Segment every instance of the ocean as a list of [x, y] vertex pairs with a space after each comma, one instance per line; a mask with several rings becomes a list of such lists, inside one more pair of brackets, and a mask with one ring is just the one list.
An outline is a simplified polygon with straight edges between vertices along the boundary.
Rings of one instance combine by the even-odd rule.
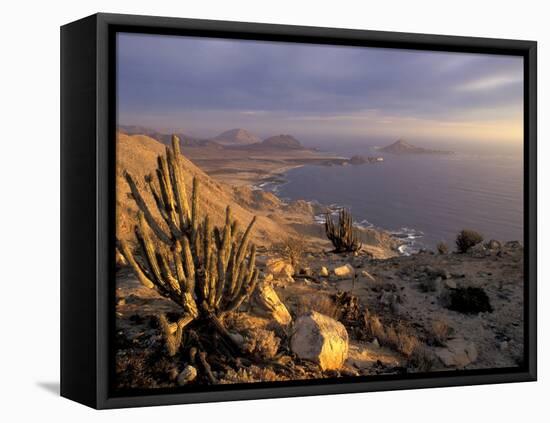
[[282, 199], [293, 200], [302, 199], [328, 205], [334, 210], [340, 207], [349, 207], [357, 224], [366, 227], [375, 227], [387, 230], [405, 241], [402, 253], [410, 253], [422, 248], [434, 249], [438, 242], [443, 241], [453, 248], [457, 233], [464, 228], [478, 230], [487, 240], [494, 239], [504, 241], [523, 240], [523, 158], [521, 152], [496, 155], [485, 152], [456, 153], [451, 155], [381, 155], [372, 148], [362, 154], [382, 156], [385, 162], [372, 164], [339, 166], [305, 166], [288, 171], [285, 175], [286, 182], [271, 187]]

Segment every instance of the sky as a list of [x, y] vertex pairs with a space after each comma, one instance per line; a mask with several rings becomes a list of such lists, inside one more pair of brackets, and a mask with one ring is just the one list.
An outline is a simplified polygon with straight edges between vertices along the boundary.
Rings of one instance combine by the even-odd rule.
[[490, 55], [256, 41], [158, 35], [119, 33], [117, 40], [117, 96], [119, 125], [138, 125], [164, 132], [181, 132], [206, 139], [231, 128], [244, 128], [263, 138], [279, 134], [291, 134], [307, 144], [382, 142], [402, 138], [410, 141], [437, 144], [475, 143], [521, 145], [523, 140], [523, 61], [521, 57]]

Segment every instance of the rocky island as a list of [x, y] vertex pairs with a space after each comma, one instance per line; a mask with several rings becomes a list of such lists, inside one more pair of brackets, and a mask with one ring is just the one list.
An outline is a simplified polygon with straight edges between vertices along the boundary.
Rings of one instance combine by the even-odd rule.
[[455, 154], [451, 151], [439, 150], [428, 149], [420, 147], [415, 146], [402, 139], [400, 139], [387, 146], [379, 148], [378, 151], [385, 153], [404, 155], [411, 154]]

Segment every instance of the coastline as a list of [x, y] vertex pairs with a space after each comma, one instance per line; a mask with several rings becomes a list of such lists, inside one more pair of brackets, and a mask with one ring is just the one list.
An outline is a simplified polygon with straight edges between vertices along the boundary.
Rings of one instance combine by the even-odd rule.
[[[310, 159], [300, 159], [296, 158], [283, 160], [274, 159], [270, 160], [251, 158], [247, 161], [231, 159], [223, 160], [194, 160], [197, 164], [214, 179], [237, 188], [247, 187], [253, 191], [273, 195], [279, 200], [280, 204], [288, 210], [292, 209], [294, 204], [299, 203], [306, 204], [311, 211], [311, 222], [304, 222], [293, 226], [297, 232], [311, 236], [311, 225], [315, 226], [316, 238], [326, 241], [323, 230], [324, 214], [328, 211], [333, 214], [337, 214], [342, 205], [338, 204], [323, 204], [316, 200], [310, 201], [302, 199], [289, 199], [280, 195], [279, 188], [288, 182], [287, 173], [292, 170], [306, 166], [334, 166], [336, 162], [348, 162], [347, 158], [329, 156]], [[391, 231], [377, 226], [365, 220], [354, 222], [366, 253], [378, 258], [388, 258], [401, 255], [406, 256], [419, 250], [411, 248], [410, 241], [412, 235], [408, 233], [403, 234], [398, 231]], [[296, 164], [288, 164], [289, 160]], [[210, 169], [216, 165], [216, 169]], [[361, 164], [367, 166], [370, 164]]]

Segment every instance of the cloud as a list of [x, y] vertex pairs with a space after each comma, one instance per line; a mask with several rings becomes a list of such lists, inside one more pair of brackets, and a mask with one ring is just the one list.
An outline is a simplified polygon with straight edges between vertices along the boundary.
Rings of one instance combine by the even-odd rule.
[[511, 74], [509, 75], [492, 75], [488, 76], [478, 79], [472, 80], [461, 84], [455, 87], [456, 90], [461, 91], [483, 91], [499, 89], [510, 85], [523, 83], [523, 76], [518, 74]]
[[364, 138], [367, 128], [382, 126], [388, 131], [408, 122], [441, 122], [489, 120], [494, 123], [501, 120], [503, 126], [521, 124], [523, 63], [522, 57], [290, 43], [215, 39], [191, 37], [127, 34], [119, 34], [117, 41], [117, 89], [119, 116], [128, 123], [168, 128], [186, 128], [198, 134], [208, 134], [231, 127], [247, 126], [263, 134], [295, 131], [304, 134], [320, 134], [319, 128], [336, 136], [340, 133]]

